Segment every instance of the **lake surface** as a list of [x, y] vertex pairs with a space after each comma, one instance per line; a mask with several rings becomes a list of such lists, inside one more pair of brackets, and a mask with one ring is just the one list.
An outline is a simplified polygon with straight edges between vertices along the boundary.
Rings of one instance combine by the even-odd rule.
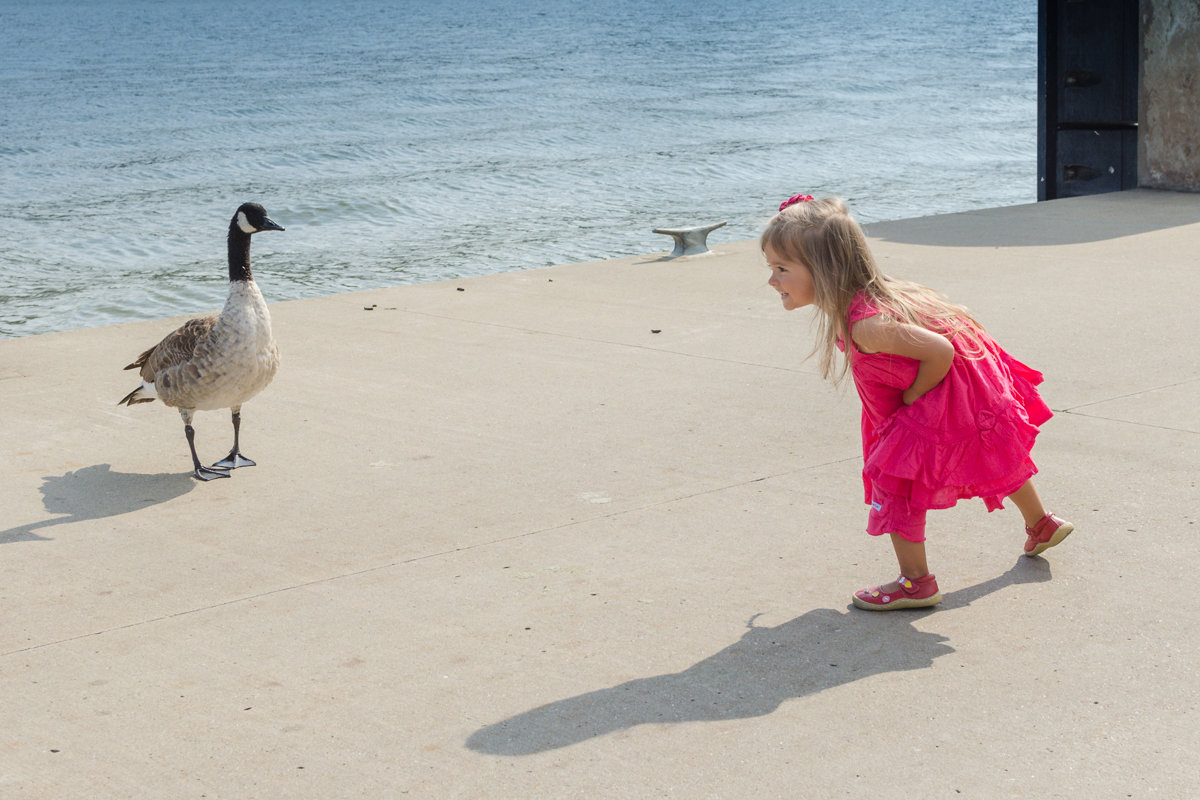
[[1036, 4], [1030, 0], [836, 0], [801, 2], [472, 0], [243, 3], [226, 0], [124, 0], [0, 2], [0, 339], [220, 308], [227, 288], [224, 235], [233, 210], [244, 200], [260, 201], [287, 231], [254, 237], [255, 276], [270, 301], [668, 250], [671, 242], [650, 229], [728, 220], [712, 242], [754, 238], [782, 198], [800, 191], [844, 196], [864, 222], [1031, 202], [1036, 199]]

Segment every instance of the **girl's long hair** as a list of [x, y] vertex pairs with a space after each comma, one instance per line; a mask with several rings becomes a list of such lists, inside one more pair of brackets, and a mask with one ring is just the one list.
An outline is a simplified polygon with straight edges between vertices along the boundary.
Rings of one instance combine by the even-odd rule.
[[[769, 221], [760, 239], [763, 249], [769, 247], [780, 256], [805, 265], [811, 273], [814, 285], [815, 304], [822, 313], [816, 316], [817, 338], [810, 356], [818, 354], [822, 377], [839, 384], [846, 374], [854, 348], [851, 342], [848, 318], [850, 305], [859, 292], [885, 315], [896, 321], [933, 330], [952, 340], [961, 335], [968, 357], [979, 357], [983, 352], [982, 328], [967, 308], [953, 303], [940, 293], [915, 283], [893, 278], [879, 271], [862, 230], [840, 198], [823, 198], [789, 205]], [[844, 344], [844, 358], [838, 358], [839, 342]]]

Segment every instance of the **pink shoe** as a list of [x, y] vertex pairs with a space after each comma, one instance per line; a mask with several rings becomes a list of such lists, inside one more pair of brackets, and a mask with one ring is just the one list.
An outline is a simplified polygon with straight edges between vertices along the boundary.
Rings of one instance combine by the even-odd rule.
[[853, 604], [860, 609], [879, 611], [929, 607], [940, 603], [942, 599], [934, 574], [930, 574], [918, 579], [910, 579], [902, 575], [897, 580], [901, 587], [895, 592], [886, 593], [878, 586], [856, 592], [853, 598]]
[[1051, 513], [1047, 513], [1033, 528], [1026, 527], [1027, 539], [1024, 545], [1024, 555], [1031, 557], [1036, 556], [1048, 549], [1062, 542], [1074, 529], [1073, 524], [1062, 519]]

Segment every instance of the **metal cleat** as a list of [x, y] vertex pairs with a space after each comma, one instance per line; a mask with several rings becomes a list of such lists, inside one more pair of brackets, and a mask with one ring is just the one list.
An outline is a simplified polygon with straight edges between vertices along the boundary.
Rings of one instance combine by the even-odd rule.
[[706, 243], [706, 238], [710, 232], [727, 224], [725, 220], [721, 222], [709, 225], [690, 228], [656, 228], [651, 232], [672, 236], [675, 241], [675, 246], [669, 257], [675, 257], [685, 255], [695, 255], [709, 252]]

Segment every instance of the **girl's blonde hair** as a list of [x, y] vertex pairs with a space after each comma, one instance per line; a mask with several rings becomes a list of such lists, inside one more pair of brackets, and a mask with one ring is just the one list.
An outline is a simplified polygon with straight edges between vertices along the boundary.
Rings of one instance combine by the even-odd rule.
[[[840, 198], [822, 198], [788, 205], [770, 220], [762, 234], [760, 244], [786, 259], [803, 264], [811, 273], [814, 286], [814, 304], [824, 313], [817, 315], [818, 336], [811, 355], [820, 354], [821, 375], [837, 384], [845, 377], [854, 348], [850, 343], [849, 308], [855, 297], [860, 292], [886, 316], [897, 321], [930, 329], [952, 339], [960, 335], [965, 339], [968, 357], [977, 357], [983, 354], [982, 328], [966, 307], [952, 303], [940, 293], [918, 284], [893, 278], [879, 271], [862, 230]], [[839, 342], [845, 343], [844, 358], [837, 358]]]

